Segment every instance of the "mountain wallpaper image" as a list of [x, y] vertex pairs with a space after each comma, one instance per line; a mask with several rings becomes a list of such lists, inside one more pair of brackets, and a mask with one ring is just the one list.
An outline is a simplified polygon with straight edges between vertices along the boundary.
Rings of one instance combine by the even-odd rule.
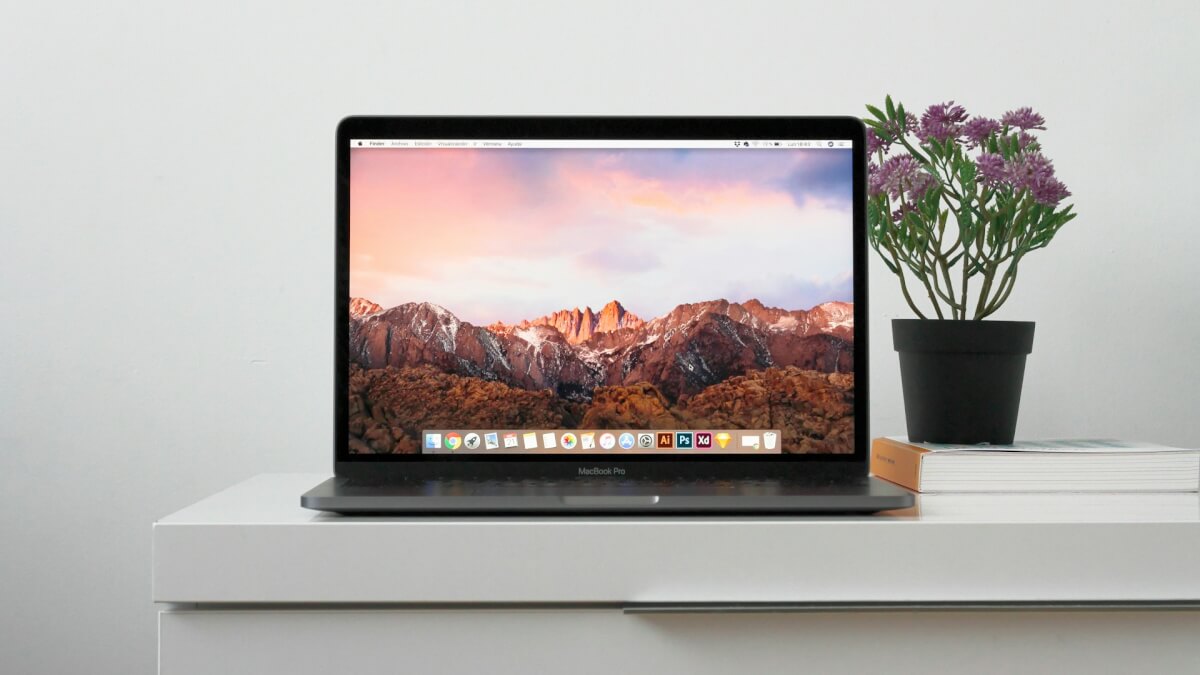
[[375, 149], [351, 150], [349, 446], [351, 453], [419, 453], [421, 429], [590, 428], [696, 429], [779, 428], [784, 453], [851, 453], [854, 439], [854, 334], [851, 262], [850, 155], [838, 151], [518, 150]]
[[360, 297], [352, 301], [350, 328], [350, 447], [356, 453], [419, 453], [419, 435], [422, 428], [656, 428], [660, 429], [781, 428], [784, 448], [796, 452], [851, 452], [853, 447], [853, 307], [847, 303], [827, 302], [810, 310], [784, 311], [752, 301], [740, 305], [723, 300], [680, 306], [665, 316], [644, 323], [614, 300], [599, 311], [572, 309], [513, 325], [472, 326], [442, 307], [426, 303], [409, 303], [386, 310]]

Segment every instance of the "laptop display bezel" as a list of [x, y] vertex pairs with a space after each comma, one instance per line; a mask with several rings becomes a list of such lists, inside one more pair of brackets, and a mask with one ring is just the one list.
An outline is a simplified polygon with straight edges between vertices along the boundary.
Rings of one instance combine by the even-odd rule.
[[[773, 474], [801, 468], [808, 475], [823, 467], [865, 473], [869, 439], [869, 411], [866, 200], [867, 165], [865, 127], [858, 118], [849, 117], [562, 117], [354, 116], [341, 120], [336, 131], [336, 247], [334, 315], [334, 445], [335, 475], [355, 478], [385, 480], [391, 477], [427, 477], [539, 475], [576, 476], [579, 467], [610, 468], [627, 477], [673, 476], [685, 473]], [[641, 455], [632, 454], [508, 455], [502, 457], [461, 454], [350, 454], [348, 444], [349, 331], [350, 305], [350, 159], [352, 138], [465, 139], [653, 139], [657, 140], [778, 139], [798, 140], [827, 139], [852, 141], [853, 160], [853, 236], [855, 444], [853, 454], [804, 454], [722, 455], [693, 453]]]

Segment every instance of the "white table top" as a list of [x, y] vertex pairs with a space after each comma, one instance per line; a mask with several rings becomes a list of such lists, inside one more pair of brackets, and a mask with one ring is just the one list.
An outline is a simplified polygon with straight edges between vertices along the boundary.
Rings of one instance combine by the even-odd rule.
[[316, 474], [266, 474], [250, 479], [158, 521], [154, 526], [154, 601], [162, 602], [231, 603], [569, 603], [646, 604], [697, 603], [967, 603], [1200, 601], [1200, 494], [1129, 494], [919, 495], [917, 507], [869, 516], [828, 516], [793, 518], [601, 518], [404, 518], [335, 516], [300, 508], [299, 495], [327, 477]]

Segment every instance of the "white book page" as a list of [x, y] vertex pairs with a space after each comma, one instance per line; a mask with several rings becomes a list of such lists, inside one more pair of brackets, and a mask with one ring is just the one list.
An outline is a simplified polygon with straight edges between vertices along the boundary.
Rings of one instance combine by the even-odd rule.
[[[1161, 452], [1195, 452], [1195, 450], [1165, 446], [1152, 443], [1111, 439], [1055, 439], [1051, 440], [1040, 440], [1022, 441], [1009, 445], [993, 445], [983, 444], [975, 445], [953, 444], [917, 443], [910, 444], [934, 452], [970, 451], [985, 452], [1077, 453], [1093, 454], [1116, 453]], [[910, 443], [906, 437], [888, 437], [903, 443]]]

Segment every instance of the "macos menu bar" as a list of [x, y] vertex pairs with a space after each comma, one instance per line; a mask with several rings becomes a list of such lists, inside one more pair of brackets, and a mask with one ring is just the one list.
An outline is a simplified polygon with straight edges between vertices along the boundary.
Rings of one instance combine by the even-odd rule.
[[351, 139], [351, 148], [388, 148], [392, 149], [417, 148], [424, 149], [441, 148], [496, 149], [546, 148], [654, 149], [749, 149], [772, 150], [805, 148], [810, 149], [850, 149], [853, 142], [843, 139], [818, 139], [792, 140], [778, 139], [670, 140], [548, 139]]

